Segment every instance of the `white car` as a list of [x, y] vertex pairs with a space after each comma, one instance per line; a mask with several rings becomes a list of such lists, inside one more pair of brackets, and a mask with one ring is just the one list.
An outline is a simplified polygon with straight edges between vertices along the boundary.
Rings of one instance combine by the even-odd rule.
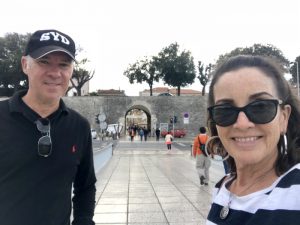
[[106, 131], [106, 132], [115, 134], [117, 131], [118, 129], [120, 134], [121, 133], [123, 128], [123, 125], [121, 124], [108, 124]]
[[91, 135], [93, 139], [96, 139], [97, 137], [97, 133], [95, 129], [91, 129]]

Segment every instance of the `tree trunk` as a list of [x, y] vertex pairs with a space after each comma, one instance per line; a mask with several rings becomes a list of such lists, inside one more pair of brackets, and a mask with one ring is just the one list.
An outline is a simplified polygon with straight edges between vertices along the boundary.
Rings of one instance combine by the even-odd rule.
[[180, 86], [178, 86], [177, 89], [177, 96], [180, 96]]
[[202, 91], [202, 96], [205, 96], [205, 86], [203, 86]]
[[77, 87], [76, 89], [77, 93], [77, 96], [81, 96], [81, 88]]
[[149, 85], [150, 89], [150, 96], [153, 96], [153, 94], [152, 87], [153, 89], [152, 85]]

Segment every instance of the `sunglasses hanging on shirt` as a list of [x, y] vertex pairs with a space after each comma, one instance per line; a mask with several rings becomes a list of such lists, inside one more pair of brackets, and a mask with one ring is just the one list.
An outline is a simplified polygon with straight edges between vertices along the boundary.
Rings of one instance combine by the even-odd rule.
[[36, 123], [37, 129], [41, 132], [43, 136], [38, 140], [38, 155], [42, 156], [43, 157], [47, 157], [51, 155], [52, 149], [52, 143], [50, 133], [50, 123], [49, 119], [45, 118], [40, 118], [34, 123]]

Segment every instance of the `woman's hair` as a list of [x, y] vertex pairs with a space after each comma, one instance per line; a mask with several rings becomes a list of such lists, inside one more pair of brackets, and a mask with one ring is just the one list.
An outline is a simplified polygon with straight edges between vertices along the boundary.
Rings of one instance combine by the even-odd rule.
[[[277, 145], [278, 151], [278, 156], [275, 165], [277, 176], [283, 173], [300, 161], [300, 105], [299, 96], [295, 96], [292, 92], [290, 86], [284, 77], [281, 71], [277, 65], [269, 59], [261, 56], [254, 56], [238, 55], [240, 56], [231, 57], [215, 69], [209, 89], [208, 100], [208, 107], [215, 105], [214, 86], [221, 76], [230, 71], [235, 71], [242, 68], [249, 67], [255, 67], [264, 73], [267, 77], [271, 78], [275, 86], [279, 99], [283, 100], [283, 105], [291, 105], [291, 114], [288, 123], [287, 131], [286, 135], [287, 139], [287, 146], [285, 143], [284, 137], [282, 134]], [[218, 136], [216, 125], [212, 120], [209, 114], [208, 115], [207, 123], [211, 136]], [[228, 161], [232, 172], [236, 172], [236, 166], [233, 158], [229, 157]]]

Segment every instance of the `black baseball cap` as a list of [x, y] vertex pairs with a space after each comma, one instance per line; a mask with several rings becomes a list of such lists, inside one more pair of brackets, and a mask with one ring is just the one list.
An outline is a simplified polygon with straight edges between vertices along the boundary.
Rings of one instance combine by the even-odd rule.
[[34, 59], [38, 59], [50, 53], [55, 52], [64, 52], [70, 56], [74, 61], [76, 61], [75, 57], [76, 47], [75, 49], [75, 44], [72, 38], [69, 36], [59, 31], [55, 30], [39, 30], [35, 32], [34, 32], [28, 41], [24, 56], [29, 55]]

